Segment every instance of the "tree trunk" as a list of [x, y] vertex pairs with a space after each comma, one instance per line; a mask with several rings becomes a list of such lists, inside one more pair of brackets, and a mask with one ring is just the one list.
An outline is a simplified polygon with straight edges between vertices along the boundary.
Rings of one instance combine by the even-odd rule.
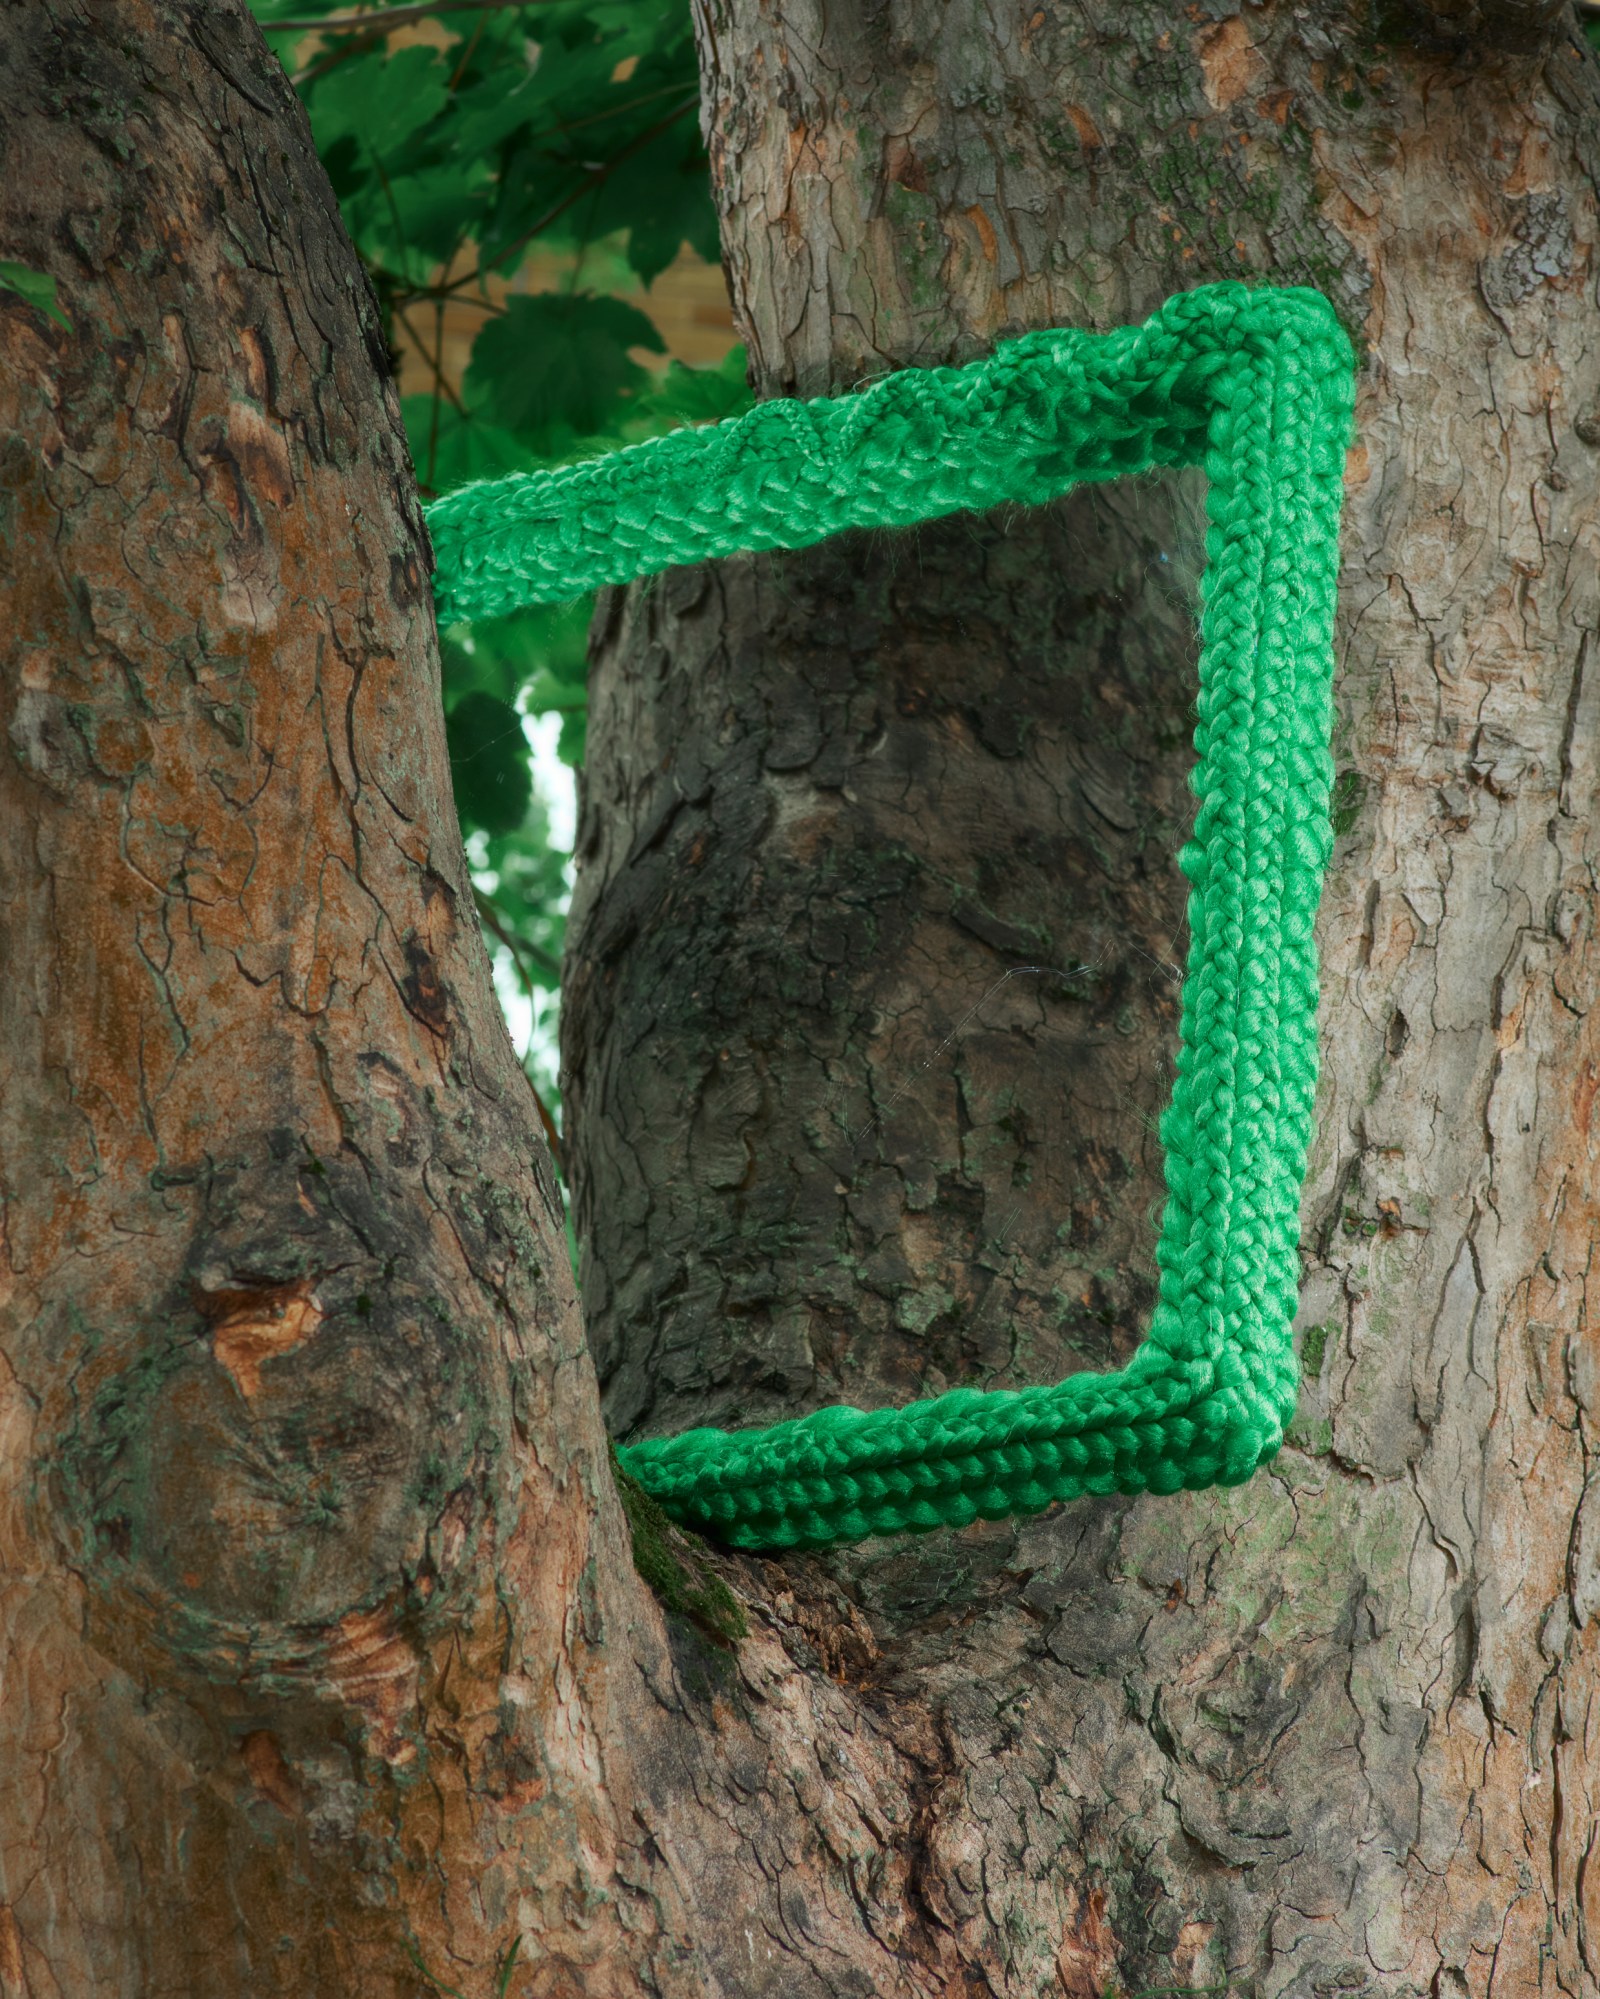
[[[700, 19], [730, 272], [762, 389], [813, 394], [1054, 321], [1106, 328], [1214, 276], [1320, 284], [1367, 351], [1341, 601], [1341, 838], [1323, 907], [1325, 1079], [1307, 1214], [1306, 1394], [1291, 1445], [1241, 1489], [1075, 1503], [1037, 1520], [772, 1562], [642, 1538], [630, 1566], [538, 1121], [498, 1017], [450, 805], [423, 530], [375, 315], [292, 93], [237, 0], [37, 1], [1, 26], [4, 255], [57, 276], [69, 327], [0, 292], [0, 529], [6, 553], [0, 1011], [0, 1994], [511, 1996], [1085, 1995], [1186, 1982], [1252, 1994], [1589, 1993], [1600, 1977], [1595, 1723], [1600, 1499], [1584, 1477], [1600, 1399], [1582, 1179], [1600, 1060], [1591, 1032], [1600, 362], [1584, 326], [1594, 287], [1596, 65], [1535, 7], [1478, 7], [1470, 62], [1456, 20], [1411, 12], [1386, 47], [1360, 22], [1284, 12], [1083, 29], [1077, 16], [856, 10]], [[1174, 1011], [1200, 483], [1195, 477], [671, 576], [607, 600], [599, 628], [566, 1051], [593, 1342], [620, 1432], [1038, 1380], [1127, 1358], [1147, 1313]]]
[[426, 539], [377, 315], [293, 91], [240, 0], [113, 0], [92, 10], [41, 0], [0, 15], [0, 248], [55, 277], [70, 327], [0, 292], [0, 701], [0, 957], [0, 1991], [6, 1999], [387, 1999], [450, 1990], [480, 1999], [518, 1943], [518, 1995], [637, 1995], [667, 1936], [670, 1888], [633, 1815], [652, 1706], [639, 1672], [665, 1657], [659, 1617], [628, 1559], [543, 1136], [495, 1000], [449, 790]]
[[[1337, 846], [1321, 911], [1323, 1077], [1305, 1213], [1301, 1411], [1279, 1460], [1241, 1489], [1078, 1501], [1041, 1518], [773, 1561], [717, 1561], [757, 1614], [695, 1779], [654, 1821], [658, 1844], [695, 1855], [703, 1990], [747, 1994], [1086, 1994], [1187, 1984], [1236, 1995], [1592, 1994], [1600, 1990], [1600, 1505], [1600, 1336], [1588, 1312], [1600, 682], [1600, 347], [1594, 340], [1600, 73], [1563, 11], [1540, 6], [1094, 15], [1065, 9], [696, 4], [710, 145], [733, 305], [761, 394], [838, 393], [898, 365], [961, 362], [1038, 325], [1116, 326], [1214, 278], [1319, 286], [1365, 356], [1346, 517], [1338, 647]], [[1198, 475], [1077, 494], [1053, 507], [691, 568], [605, 597], [597, 624], [562, 1047], [587, 1323], [612, 1431], [629, 1437], [1040, 1380], [1126, 1361], [1147, 1323], [1177, 994], [1202, 482]], [[722, 1986], [711, 1938], [743, 1922], [751, 1961]], [[737, 1827], [734, 1882], [706, 1862], [707, 1826]]]

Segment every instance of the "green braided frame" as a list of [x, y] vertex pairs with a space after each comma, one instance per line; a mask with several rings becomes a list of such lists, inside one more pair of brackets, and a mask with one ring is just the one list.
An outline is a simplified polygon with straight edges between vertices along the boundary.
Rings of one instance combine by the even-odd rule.
[[1161, 1119], [1167, 1193], [1157, 1251], [1160, 1293], [1148, 1335], [1125, 1369], [1014, 1391], [959, 1390], [896, 1410], [834, 1407], [758, 1430], [698, 1429], [621, 1448], [621, 1464], [677, 1520], [741, 1548], [808, 1548], [1034, 1512], [1085, 1492], [1160, 1493], [1242, 1483], [1278, 1451], [1300, 1383], [1291, 1335], [1299, 1282], [1299, 1209], [1318, 1073], [1315, 915], [1332, 838], [1329, 816], [1332, 648], [1344, 455], [1353, 438], [1355, 356], [1329, 304], [1315, 290], [1227, 284], [1177, 294], [1141, 325], [1099, 334], [1059, 328], [1029, 333], [968, 366], [901, 371], [844, 397], [769, 401], [737, 419], [644, 442], [583, 464], [467, 486], [428, 507], [439, 621], [490, 616], [732, 552], [808, 546], [848, 527], [896, 526], [1009, 501], [1040, 505], [1083, 482], [1202, 462], [1209, 477], [1192, 839], [1181, 850], [1191, 935], [1173, 1100]]

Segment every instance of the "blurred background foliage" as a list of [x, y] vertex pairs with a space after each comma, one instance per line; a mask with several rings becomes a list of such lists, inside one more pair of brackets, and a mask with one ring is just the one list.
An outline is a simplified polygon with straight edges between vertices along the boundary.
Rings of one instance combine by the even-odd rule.
[[[324, 0], [250, 0], [252, 10], [306, 106], [313, 137], [378, 300], [423, 502], [470, 481], [575, 460], [689, 423], [736, 414], [751, 403], [724, 287], [707, 158], [698, 133], [698, 76], [687, 0], [433, 0], [433, 4], [352, 6]], [[556, 1024], [574, 828], [572, 771], [583, 761], [590, 599], [440, 631], [444, 701], [455, 796], [498, 990], [561, 1168]]]

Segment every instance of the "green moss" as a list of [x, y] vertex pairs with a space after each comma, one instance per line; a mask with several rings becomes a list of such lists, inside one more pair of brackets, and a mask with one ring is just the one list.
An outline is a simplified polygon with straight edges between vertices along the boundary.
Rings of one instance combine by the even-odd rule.
[[614, 1478], [629, 1522], [635, 1569], [669, 1612], [686, 1617], [716, 1643], [730, 1650], [749, 1630], [740, 1603], [720, 1578], [697, 1564], [694, 1576], [674, 1551], [675, 1543], [694, 1561], [693, 1549], [702, 1538], [673, 1522], [651, 1495], [623, 1469], [613, 1442], [609, 1446]]
[[896, 183], [890, 183], [883, 198], [883, 210], [889, 225], [890, 239], [896, 244], [906, 288], [914, 308], [930, 309], [944, 304], [940, 276], [949, 249], [944, 231], [938, 223], [933, 199]]
[[1347, 768], [1339, 773], [1332, 788], [1330, 804], [1330, 814], [1335, 837], [1343, 837], [1355, 823], [1364, 803], [1368, 788], [1368, 780], [1360, 771]]
[[1315, 1324], [1305, 1329], [1302, 1339], [1301, 1359], [1303, 1372], [1309, 1380], [1319, 1379], [1327, 1343], [1332, 1329], [1327, 1324]]
[[1297, 1416], [1285, 1433], [1285, 1443], [1309, 1456], [1325, 1456], [1331, 1451], [1333, 1439], [1331, 1420], [1327, 1418], [1317, 1418], [1303, 1423]]

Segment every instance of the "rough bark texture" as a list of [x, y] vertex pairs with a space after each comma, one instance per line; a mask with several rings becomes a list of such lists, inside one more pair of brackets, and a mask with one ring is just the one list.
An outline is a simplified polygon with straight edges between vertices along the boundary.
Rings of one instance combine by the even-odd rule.
[[[695, 0], [730, 290], [761, 393], [833, 393], [901, 364], [961, 361], [1037, 325], [1114, 326], [1214, 277], [1320, 286], [1365, 355], [1338, 630], [1338, 844], [1322, 909], [1324, 1072], [1305, 1218], [1304, 1398], [1274, 1467], [1237, 1491], [1079, 1502], [1035, 1522], [722, 1569], [753, 1596], [786, 1582], [754, 1637], [671, 1837], [695, 1842], [707, 1912], [738, 1899], [752, 1944], [741, 1994], [1086, 1994], [1188, 1983], [1240, 1996], [1593, 1994], [1600, 1989], [1600, 1343], [1590, 1294], [1600, 693], [1600, 343], [1596, 341], [1600, 69], [1565, 21], [1504, 8], [1453, 49], [1442, 10], [1385, 19], [1326, 7], [1139, 9]], [[676, 573], [607, 599], [598, 622], [563, 1036], [586, 1312], [613, 1429], [643, 1435], [1114, 1365], [1138, 1342], [1150, 1293], [1159, 1162], [1150, 1129], [1169, 1079], [1190, 725], [1197, 480]], [[737, 1830], [735, 1875], [719, 1883], [704, 1844], [718, 1820]]]
[[447, 1987], [478, 1999], [519, 1940], [518, 1994], [639, 1994], [653, 1955], [673, 1951], [629, 1799], [646, 1705], [635, 1660], [665, 1659], [659, 1618], [628, 1561], [543, 1138], [494, 997], [450, 797], [424, 531], [375, 309], [291, 87], [240, 3], [121, 0], [89, 10], [32, 0], [0, 10], [0, 250], [56, 277], [70, 328], [0, 292], [0, 963], [0, 1992], [8, 1999], [409, 1999]]

